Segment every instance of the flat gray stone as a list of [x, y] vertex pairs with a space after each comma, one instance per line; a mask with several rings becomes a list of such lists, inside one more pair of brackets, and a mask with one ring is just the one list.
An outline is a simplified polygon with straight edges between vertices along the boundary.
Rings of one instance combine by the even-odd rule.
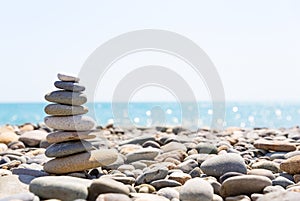
[[35, 146], [39, 145], [42, 139], [45, 139], [48, 133], [46, 131], [40, 130], [35, 130], [31, 131], [28, 131], [24, 133], [20, 136], [19, 141], [20, 141], [29, 146]]
[[262, 193], [264, 188], [272, 185], [272, 181], [268, 178], [264, 176], [252, 175], [244, 175], [242, 176], [237, 176], [226, 179], [222, 184], [220, 192], [221, 196], [224, 197], [240, 195], [246, 195], [256, 193]]
[[87, 141], [83, 140], [79, 140], [81, 141], [74, 141], [64, 142], [52, 144], [46, 149], [45, 154], [48, 157], [63, 157], [71, 155], [78, 153], [84, 152], [92, 150], [93, 147], [91, 143]]
[[77, 115], [75, 116], [48, 116], [44, 118], [44, 121], [47, 126], [54, 129], [68, 131], [87, 131], [92, 129], [95, 127], [96, 123], [92, 118], [88, 116]]
[[45, 98], [47, 101], [61, 104], [74, 105], [81, 105], [87, 102], [87, 98], [85, 94], [78, 92], [74, 92], [62, 90], [57, 90], [59, 91], [54, 91], [49, 93], [45, 95]]
[[85, 87], [81, 85], [79, 85], [73, 82], [60, 81], [56, 81], [54, 84], [55, 86], [56, 87], [60, 89], [68, 90], [69, 91], [80, 92], [85, 90]]
[[89, 189], [89, 200], [95, 200], [98, 196], [99, 194], [108, 193], [118, 193], [122, 194], [129, 195], [129, 189], [127, 186], [120, 182], [116, 181], [112, 179], [106, 178], [100, 178], [95, 180], [94, 179]]
[[44, 170], [49, 173], [57, 174], [61, 174], [81, 171], [98, 167], [108, 165], [116, 161], [118, 156], [117, 152], [114, 150], [107, 150], [103, 149], [101, 150], [93, 150], [90, 152], [86, 152], [69, 156], [60, 158], [56, 158], [49, 161], [44, 165]]
[[126, 163], [130, 163], [141, 160], [154, 160], [155, 157], [158, 156], [161, 151], [162, 150], [155, 148], [151, 148], [152, 147], [148, 148], [143, 148], [133, 152], [127, 154], [126, 156], [127, 158]]
[[247, 173], [247, 169], [243, 159], [240, 155], [233, 153], [227, 153], [229, 154], [218, 155], [211, 158], [209, 158], [202, 163], [200, 167], [203, 172], [208, 175], [211, 176], [219, 177], [224, 174], [228, 172], [236, 172], [240, 173], [245, 174]]
[[87, 199], [88, 193], [88, 188], [90, 185], [92, 181], [91, 180], [83, 179], [67, 176], [46, 176], [44, 177], [40, 177], [35, 179], [30, 183], [29, 188], [30, 192], [31, 192], [43, 199], [57, 199], [67, 201], [72, 201], [76, 199]]
[[149, 183], [156, 180], [163, 179], [167, 176], [168, 172], [168, 169], [165, 167], [156, 167], [149, 170], [148, 170], [141, 175], [136, 179], [136, 185], [139, 185], [145, 183]]
[[202, 179], [198, 178], [194, 178], [189, 180], [181, 187], [180, 192], [180, 200], [183, 201], [212, 201], [213, 197], [213, 189], [211, 185], [206, 181]]
[[73, 106], [69, 105], [55, 104], [50, 104], [46, 106], [44, 110], [46, 114], [56, 116], [60, 116], [77, 115], [85, 114], [88, 112], [88, 108], [84, 106]]
[[158, 180], [153, 181], [149, 184], [151, 185], [157, 189], [157, 190], [168, 187], [174, 187], [181, 186], [181, 182], [180, 184], [178, 181], [166, 179], [160, 179]]
[[68, 141], [77, 140], [88, 139], [92, 139], [96, 137], [96, 136], [90, 133], [93, 131], [84, 131], [80, 132], [72, 131], [56, 131], [58, 132], [49, 133], [46, 138], [48, 143], [56, 143]]
[[78, 82], [81, 80], [79, 78], [74, 76], [62, 74], [63, 73], [58, 73], [57, 76], [59, 80], [69, 82]]

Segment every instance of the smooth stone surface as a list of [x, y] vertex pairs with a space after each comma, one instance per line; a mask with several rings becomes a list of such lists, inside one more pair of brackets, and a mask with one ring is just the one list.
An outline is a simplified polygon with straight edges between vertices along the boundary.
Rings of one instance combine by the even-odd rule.
[[197, 144], [195, 148], [198, 152], [200, 154], [214, 154], [218, 153], [217, 147], [215, 145], [207, 143], [201, 143]]
[[299, 201], [300, 196], [299, 193], [293, 192], [273, 192], [271, 193], [265, 194], [265, 195], [261, 197], [256, 201]]
[[200, 167], [203, 172], [208, 175], [211, 176], [219, 177], [227, 172], [236, 172], [240, 173], [245, 174], [247, 173], [247, 169], [243, 159], [240, 155], [233, 153], [227, 153], [229, 154], [218, 155], [208, 159], [203, 162]]
[[28, 188], [26, 184], [20, 181], [19, 176], [15, 175], [10, 175], [6, 176], [1, 176], [0, 179], [0, 198], [16, 194], [20, 193], [24, 193], [28, 192], [27, 188]]
[[49, 173], [60, 174], [68, 173], [72, 172], [76, 172], [94, 168], [111, 164], [112, 163], [117, 160], [118, 154], [114, 151], [116, 150], [106, 150], [102, 149], [104, 150], [93, 150], [90, 152], [86, 153], [82, 153], [61, 158], [56, 158], [47, 162], [44, 166], [44, 170]]
[[45, 176], [49, 176], [49, 174], [43, 171], [39, 170], [32, 169], [20, 168], [14, 168], [13, 170], [12, 168], [12, 173], [15, 175], [28, 175], [36, 177]]
[[181, 172], [173, 172], [173, 173], [169, 175], [168, 179], [174, 180], [179, 182], [179, 183], [183, 184], [187, 181], [192, 178], [189, 174]]
[[58, 132], [49, 133], [46, 138], [48, 143], [56, 143], [68, 141], [79, 140], [88, 139], [92, 139], [96, 137], [96, 136], [91, 133], [91, 131], [84, 131], [80, 132], [72, 131], [56, 131]]
[[287, 159], [297, 155], [300, 155], [300, 151], [291, 151], [293, 152], [288, 152], [287, 155], [286, 153], [284, 157]]
[[108, 193], [118, 193], [122, 194], [129, 195], [129, 190], [127, 186], [120, 182], [116, 181], [112, 179], [106, 178], [100, 178], [95, 180], [94, 180], [89, 188], [89, 200], [95, 200], [98, 196], [99, 194]]
[[158, 191], [157, 194], [158, 195], [165, 197], [166, 197], [166, 198], [171, 200], [175, 198], [178, 199], [179, 199], [179, 192], [173, 188], [167, 187], [165, 188], [163, 188]]
[[228, 172], [226, 173], [219, 178], [219, 180], [222, 184], [226, 179], [236, 176], [243, 176], [244, 174], [236, 172]]
[[96, 200], [97, 201], [132, 201], [128, 196], [123, 194], [117, 193], [106, 193], [99, 195]]
[[66, 201], [72, 201], [76, 199], [86, 199], [88, 195], [88, 188], [90, 185], [92, 181], [91, 180], [83, 179], [67, 176], [47, 176], [43, 177], [40, 177], [35, 179], [30, 183], [29, 188], [30, 191], [41, 198], [46, 199], [58, 199]]
[[286, 190], [281, 186], [276, 185], [274, 186], [268, 186], [263, 189], [263, 192], [264, 194], [274, 192], [279, 192], [277, 191], [282, 192], [283, 192]]
[[138, 150], [127, 154], [126, 157], [127, 158], [126, 163], [130, 163], [141, 160], [154, 160], [155, 157], [158, 156], [161, 150], [160, 150], [156, 148], [143, 148]]
[[174, 180], [164, 179], [160, 179], [158, 180], [152, 181], [150, 184], [158, 190], [159, 189], [167, 187], [174, 187], [181, 186], [181, 183], [178, 182]]
[[45, 155], [48, 157], [61, 157], [68, 156], [74, 154], [88, 151], [92, 150], [93, 147], [91, 143], [87, 141], [83, 140], [79, 140], [81, 141], [73, 141], [57, 143], [50, 145], [46, 150]]
[[237, 176], [226, 179], [222, 184], [221, 188], [220, 193], [223, 197], [233, 196], [240, 195], [246, 195], [254, 193], [261, 193], [266, 186], [270, 186], [272, 185], [272, 181], [268, 178], [263, 176], [253, 175], [244, 175], [242, 176]]
[[39, 201], [40, 199], [32, 193], [28, 192], [23, 192], [25, 193], [19, 193], [4, 197], [0, 197], [0, 201]]
[[180, 200], [183, 201], [211, 201], [213, 198], [213, 189], [211, 185], [206, 181], [202, 179], [198, 178], [194, 178], [189, 180], [181, 187], [180, 192]]
[[273, 186], [278, 185], [283, 187], [284, 188], [288, 187], [287, 186], [295, 184], [295, 183], [284, 177], [280, 176], [279, 175], [276, 179], [272, 180], [272, 184]]
[[272, 171], [265, 169], [253, 169], [249, 171], [248, 174], [249, 175], [256, 175], [265, 176], [272, 180], [276, 178], [275, 177], [273, 173], [272, 172]]
[[45, 95], [45, 99], [50, 102], [69, 105], [74, 105], [79, 106], [84, 104], [87, 102], [87, 98], [86, 95], [80, 92], [74, 92], [62, 90], [57, 90], [59, 91], [54, 91], [49, 93]]
[[176, 150], [181, 150], [186, 152], [187, 150], [187, 149], [184, 144], [177, 142], [171, 142], [163, 146], [161, 146], [161, 148], [164, 152], [168, 152]]
[[60, 73], [58, 73], [57, 76], [59, 80], [69, 82], [79, 82], [80, 80], [80, 78], [73, 76]]
[[59, 130], [70, 131], [85, 131], [90, 130], [94, 128], [96, 124], [94, 120], [91, 117], [87, 116], [78, 115], [74, 116], [61, 116], [63, 117], [55, 116], [48, 116], [44, 118], [44, 120], [45, 124], [51, 128]]
[[130, 194], [133, 199], [133, 201], [169, 201], [169, 199], [165, 198], [165, 197], [153, 194], [143, 193], [132, 193]]
[[191, 171], [195, 168], [199, 166], [197, 162], [195, 160], [189, 159], [191, 160], [187, 160], [183, 162], [176, 166], [178, 167], [175, 167], [181, 170], [185, 173], [189, 173]]
[[80, 92], [85, 90], [85, 87], [76, 83], [72, 82], [60, 81], [56, 81], [54, 84], [55, 87], [61, 89], [63, 89], [69, 91]]
[[285, 142], [276, 141], [274, 141], [259, 140], [254, 143], [254, 147], [258, 149], [262, 149], [276, 151], [280, 151], [285, 152], [294, 151], [296, 150], [296, 146], [293, 144]]
[[244, 195], [237, 195], [239, 196], [234, 196], [226, 197], [225, 201], [251, 201], [251, 200], [248, 196]]
[[299, 174], [300, 172], [300, 155], [295, 155], [297, 156], [294, 156], [290, 158], [289, 158], [285, 161], [280, 164], [280, 169], [290, 174]]
[[32, 131], [28, 131], [24, 133], [19, 137], [19, 141], [23, 142], [26, 145], [31, 146], [35, 146], [39, 145], [42, 139], [45, 139], [48, 133], [46, 131], [40, 130], [34, 130]]
[[156, 180], [163, 179], [167, 176], [168, 172], [168, 169], [165, 167], [157, 167], [150, 169], [146, 171], [136, 179], [136, 184], [139, 185], [145, 183], [149, 183]]
[[279, 164], [272, 161], [262, 160], [264, 161], [259, 161], [251, 165], [253, 166], [250, 166], [254, 169], [266, 169], [272, 171], [273, 173], [277, 173], [281, 172], [279, 165]]
[[0, 133], [0, 143], [9, 144], [9, 143], [18, 141], [19, 137], [17, 134], [11, 131], [8, 131]]
[[85, 114], [88, 112], [88, 108], [84, 106], [73, 106], [69, 105], [55, 104], [48, 104], [44, 109], [45, 113], [49, 115], [58, 116], [78, 115]]

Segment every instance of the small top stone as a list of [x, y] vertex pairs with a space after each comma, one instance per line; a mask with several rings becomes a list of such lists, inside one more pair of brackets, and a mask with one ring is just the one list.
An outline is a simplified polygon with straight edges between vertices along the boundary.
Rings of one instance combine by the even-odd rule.
[[59, 73], [58, 72], [57, 76], [59, 80], [67, 82], [77, 82], [77, 84], [80, 80], [80, 78], [72, 76]]

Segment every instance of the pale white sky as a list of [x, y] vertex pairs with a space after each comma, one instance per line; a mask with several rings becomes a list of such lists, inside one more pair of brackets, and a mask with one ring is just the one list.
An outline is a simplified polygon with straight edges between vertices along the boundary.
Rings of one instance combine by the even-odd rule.
[[[43, 101], [44, 94], [54, 89], [53, 85], [57, 72], [65, 72], [75, 74], [79, 73], [81, 66], [90, 54], [105, 41], [126, 32], [142, 29], [162, 29], [172, 31], [190, 38], [204, 50], [215, 64], [223, 83], [227, 100], [248, 101], [300, 101], [300, 1], [259, 0], [245, 1], [238, 0], [210, 1], [193, 1], [157, 0], [145, 1], [141, 0], [129, 1], [81, 1], [73, 0], [31, 1], [10, 1], [0, 0], [0, 82], [1, 90], [0, 102]], [[198, 99], [209, 99], [206, 89], [202, 81], [188, 70], [189, 66], [185, 66], [179, 61], [168, 56], [154, 53], [143, 53], [134, 55], [117, 62], [107, 74], [99, 85], [99, 91], [96, 95], [97, 100], [109, 100], [115, 86], [122, 77], [131, 70], [142, 65], [154, 64], [167, 66], [181, 73], [194, 90]], [[161, 89], [149, 88], [139, 91], [133, 98], [137, 100], [169, 100], [174, 98]]]

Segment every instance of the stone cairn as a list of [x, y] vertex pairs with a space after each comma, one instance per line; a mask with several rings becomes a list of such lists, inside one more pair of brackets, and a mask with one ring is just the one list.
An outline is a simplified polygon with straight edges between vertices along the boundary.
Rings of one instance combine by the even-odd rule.
[[59, 90], [44, 95], [46, 100], [53, 103], [46, 106], [45, 111], [49, 116], [45, 117], [44, 121], [46, 125], [55, 131], [47, 135], [47, 141], [51, 144], [46, 150], [45, 155], [48, 157], [55, 157], [44, 165], [44, 170], [49, 173], [56, 174], [63, 174], [82, 171], [111, 164], [117, 159], [117, 154], [111, 150], [96, 150], [88, 140], [97, 137], [91, 133], [96, 125], [95, 121], [90, 117], [85, 115], [88, 111], [87, 107], [83, 106], [87, 101], [87, 97], [83, 92], [86, 88], [79, 84], [79, 78], [62, 74], [58, 74], [58, 80], [54, 84]]

